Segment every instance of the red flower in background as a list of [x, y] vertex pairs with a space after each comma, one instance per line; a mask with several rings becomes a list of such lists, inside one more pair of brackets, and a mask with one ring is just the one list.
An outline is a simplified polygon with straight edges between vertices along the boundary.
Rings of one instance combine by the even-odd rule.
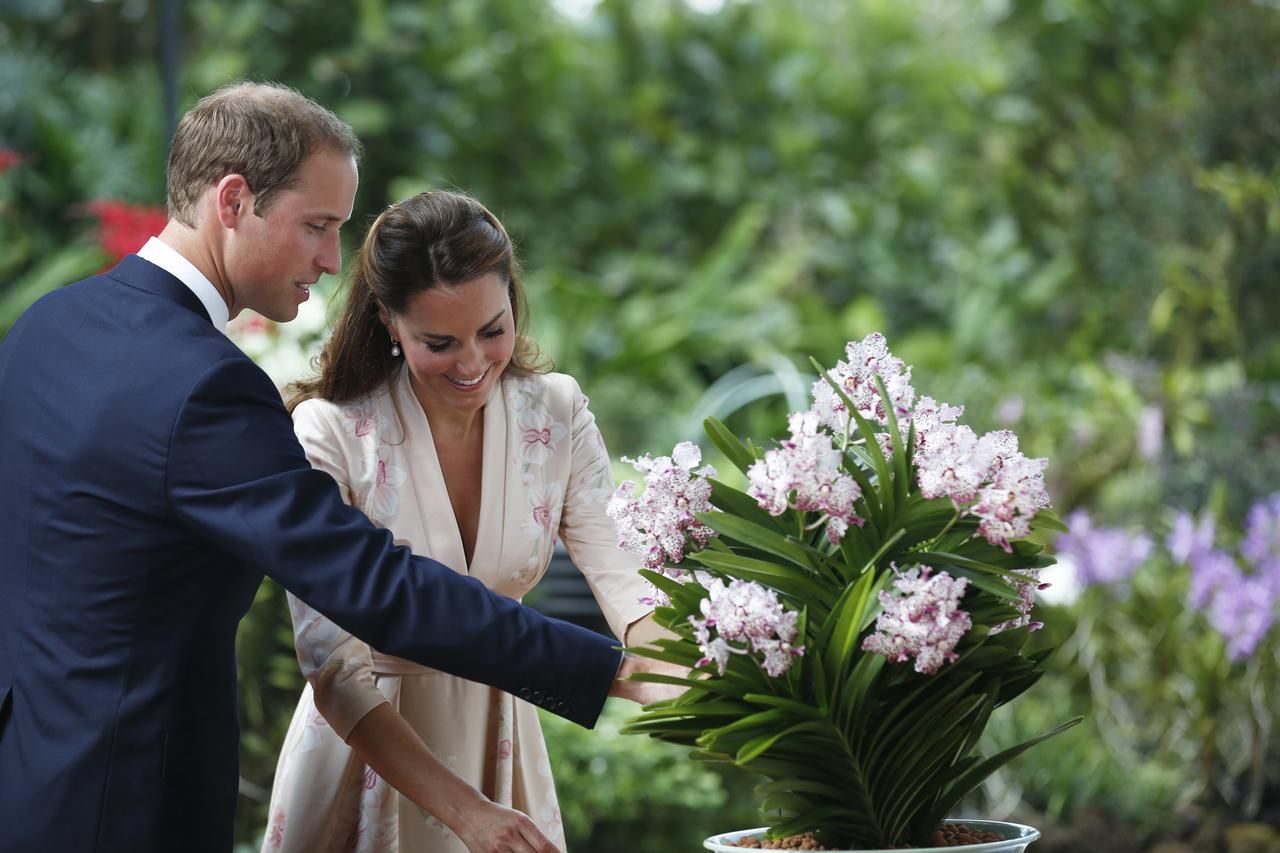
[[159, 234], [167, 224], [167, 214], [163, 207], [138, 206], [108, 200], [91, 202], [86, 209], [99, 220], [98, 240], [104, 251], [116, 260], [139, 250], [149, 238]]
[[0, 148], [0, 175], [9, 169], [22, 161], [22, 157], [16, 152], [10, 149]]

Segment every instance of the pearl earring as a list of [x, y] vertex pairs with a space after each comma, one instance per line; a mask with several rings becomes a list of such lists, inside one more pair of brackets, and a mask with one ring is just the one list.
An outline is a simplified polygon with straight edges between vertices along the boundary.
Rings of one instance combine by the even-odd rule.
[[398, 341], [392, 340], [391, 354], [393, 358], [398, 358], [401, 354], [401, 348]]

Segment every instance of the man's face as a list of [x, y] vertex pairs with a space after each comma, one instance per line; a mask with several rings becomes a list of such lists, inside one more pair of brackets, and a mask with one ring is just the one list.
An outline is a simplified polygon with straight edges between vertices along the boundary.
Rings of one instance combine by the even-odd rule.
[[286, 322], [296, 318], [299, 305], [309, 297], [309, 288], [323, 273], [338, 274], [340, 267], [339, 227], [351, 217], [358, 178], [354, 158], [333, 150], [321, 149], [304, 162], [295, 188], [278, 192], [264, 217], [254, 211], [255, 196], [247, 192], [242, 203], [246, 206], [226, 238], [224, 279], [231, 294], [230, 317], [234, 317], [246, 307], [276, 322]]

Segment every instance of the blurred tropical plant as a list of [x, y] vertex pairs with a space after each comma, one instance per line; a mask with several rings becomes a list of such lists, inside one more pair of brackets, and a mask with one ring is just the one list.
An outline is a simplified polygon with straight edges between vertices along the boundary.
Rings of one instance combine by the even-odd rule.
[[1200, 849], [1225, 849], [1224, 828], [1231, 823], [1257, 821], [1275, 826], [1280, 812], [1275, 795], [1280, 786], [1275, 757], [1280, 751], [1273, 698], [1280, 690], [1280, 495], [1255, 500], [1243, 519], [1220, 516], [1222, 501], [1195, 516], [1182, 510], [1168, 515], [1163, 543], [1134, 528], [1100, 525], [1082, 508], [1068, 516], [1068, 530], [1055, 544], [1063, 579], [1077, 596], [1046, 616], [1047, 630], [1064, 641], [1053, 665], [1056, 687], [1018, 706], [1013, 715], [994, 727], [994, 743], [1011, 742], [1048, 715], [1074, 709], [1090, 714], [1085, 733], [1061, 739], [1052, 757], [1034, 768], [1009, 768], [1004, 782], [1060, 820], [1092, 803], [1105, 803], [1111, 813], [1149, 838], [1184, 833]]

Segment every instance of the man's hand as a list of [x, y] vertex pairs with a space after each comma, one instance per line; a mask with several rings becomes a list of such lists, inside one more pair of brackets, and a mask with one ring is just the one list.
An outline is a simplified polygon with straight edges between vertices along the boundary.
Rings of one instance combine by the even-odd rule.
[[545, 837], [529, 817], [521, 812], [492, 802], [488, 801], [470, 808], [457, 822], [453, 830], [471, 853], [560, 853], [559, 849]]
[[661, 674], [682, 678], [691, 678], [691, 671], [686, 667], [626, 653], [611, 689], [609, 695], [627, 699], [644, 704], [676, 698], [686, 690], [686, 686], [629, 680], [631, 675], [644, 672]]

